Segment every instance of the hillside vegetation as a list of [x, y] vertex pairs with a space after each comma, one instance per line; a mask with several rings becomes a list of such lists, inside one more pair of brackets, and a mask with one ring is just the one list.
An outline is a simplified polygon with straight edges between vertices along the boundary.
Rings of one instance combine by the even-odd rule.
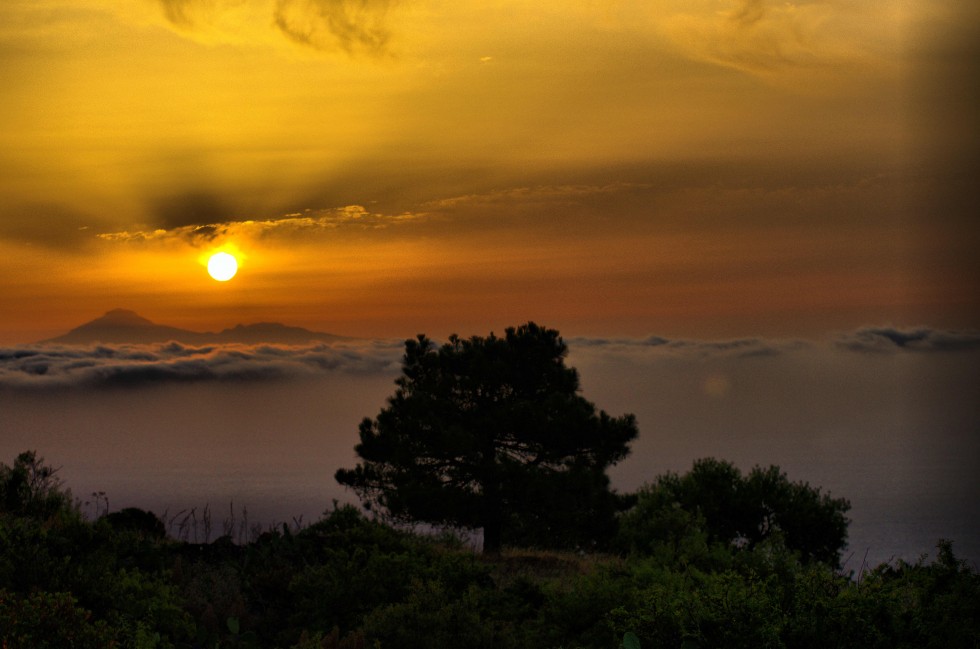
[[[671, 532], [661, 538], [635, 520], [617, 528], [613, 543], [603, 552], [505, 547], [501, 553], [483, 556], [453, 537], [413, 534], [367, 518], [351, 506], [335, 507], [312, 525], [269, 529], [236, 543], [227, 534], [210, 543], [192, 543], [166, 534], [164, 523], [148, 512], [130, 509], [87, 520], [51, 470], [32, 453], [24, 453], [10, 466], [0, 465], [0, 643], [7, 649], [135, 647], [260, 647], [279, 648], [544, 647], [562, 648], [829, 647], [980, 647], [980, 575], [955, 556], [950, 542], [941, 542], [934, 559], [886, 564], [843, 575], [835, 565], [790, 548], [778, 532], [751, 542], [722, 539], [701, 512], [690, 513], [675, 499], [676, 517], [649, 528]], [[685, 478], [674, 476], [657, 484], [675, 484]], [[636, 507], [628, 515], [647, 519]]]

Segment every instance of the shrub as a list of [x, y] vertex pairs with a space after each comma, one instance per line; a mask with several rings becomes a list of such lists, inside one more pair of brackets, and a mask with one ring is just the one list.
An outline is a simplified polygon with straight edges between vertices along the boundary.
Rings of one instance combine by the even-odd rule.
[[841, 553], [846, 544], [849, 503], [846, 499], [835, 499], [806, 483], [792, 482], [777, 467], [755, 468], [745, 478], [732, 463], [710, 459], [696, 460], [691, 471], [683, 476], [671, 473], [661, 476], [638, 491], [636, 505], [621, 518], [617, 545], [621, 550], [645, 554], [667, 551], [669, 556], [705, 555], [713, 543], [732, 549], [749, 548], [778, 539], [789, 549], [798, 553], [804, 562], [819, 561], [838, 567]]
[[0, 589], [0, 644], [6, 649], [62, 649], [66, 647], [77, 649], [107, 649], [118, 646], [117, 638], [118, 632], [103, 621], [93, 620], [91, 612], [79, 607], [76, 600], [68, 593], [37, 592], [25, 597]]
[[37, 456], [36, 451], [26, 451], [17, 456], [12, 467], [0, 462], [0, 515], [6, 514], [34, 518], [42, 520], [61, 514], [77, 514], [77, 509], [74, 504], [69, 490], [63, 488], [60, 479], [56, 477], [57, 469], [44, 465], [44, 458]]

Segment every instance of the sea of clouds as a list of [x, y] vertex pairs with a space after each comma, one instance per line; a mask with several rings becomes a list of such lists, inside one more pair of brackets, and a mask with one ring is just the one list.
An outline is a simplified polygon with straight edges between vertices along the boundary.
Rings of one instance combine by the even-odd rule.
[[155, 344], [27, 345], [0, 348], [0, 389], [33, 390], [130, 386], [134, 387], [175, 382], [228, 382], [269, 381], [317, 376], [332, 373], [391, 373], [399, 368], [401, 342], [368, 340], [354, 343], [319, 343], [307, 345], [238, 344], [189, 345], [173, 341]]
[[[181, 343], [64, 345], [38, 344], [0, 347], [0, 389], [29, 390], [139, 386], [172, 382], [218, 381], [223, 382], [265, 381], [307, 377], [335, 373], [378, 373], [387, 375], [398, 371], [401, 357], [402, 341], [368, 339], [303, 345], [255, 344], [212, 344], [195, 346]], [[967, 353], [980, 349], [980, 331], [947, 331], [927, 329], [866, 328], [839, 335], [827, 342], [749, 338], [718, 341], [670, 339], [654, 336], [639, 339], [582, 337], [568, 339], [573, 358], [606, 359], [639, 363], [665, 359], [701, 360], [823, 354], [831, 355], [843, 352], [884, 354]]]

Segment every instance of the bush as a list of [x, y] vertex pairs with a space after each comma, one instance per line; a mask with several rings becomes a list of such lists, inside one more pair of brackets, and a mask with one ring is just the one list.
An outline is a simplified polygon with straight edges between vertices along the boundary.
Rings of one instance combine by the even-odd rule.
[[789, 549], [799, 554], [803, 562], [820, 561], [838, 568], [842, 551], [846, 545], [849, 503], [846, 499], [835, 499], [806, 483], [792, 482], [775, 465], [765, 469], [756, 466], [745, 478], [732, 463], [704, 458], [695, 462], [691, 471], [682, 477], [670, 472], [638, 491], [636, 505], [622, 517], [616, 546], [623, 551], [650, 554], [667, 551], [670, 556], [706, 556], [712, 543], [731, 549], [750, 549], [762, 543], [780, 540]]
[[350, 506], [334, 510], [329, 517], [302, 531], [296, 538], [306, 549], [307, 565], [293, 576], [289, 584], [289, 593], [294, 602], [294, 619], [304, 627], [314, 631], [328, 632], [335, 625], [344, 633], [356, 628], [368, 613], [387, 604], [402, 602], [411, 595], [414, 583], [437, 581], [454, 593], [464, 592], [471, 584], [486, 580], [486, 569], [479, 565], [472, 553], [463, 551], [441, 551], [431, 542], [366, 519]]
[[403, 601], [376, 608], [364, 619], [364, 633], [369, 642], [373, 641], [385, 647], [398, 647], [402, 649], [427, 649], [431, 647], [447, 647], [460, 646], [491, 649], [504, 649], [516, 646], [513, 627], [485, 614], [478, 588], [472, 587], [461, 593], [448, 589], [438, 580], [412, 583], [409, 596]]
[[0, 588], [0, 644], [6, 649], [62, 649], [66, 647], [77, 649], [104, 649], [119, 646], [117, 641], [118, 631], [110, 627], [103, 621], [93, 621], [91, 612], [79, 607], [76, 600], [68, 593], [36, 592], [24, 598]]
[[26, 451], [17, 456], [12, 467], [0, 463], [0, 515], [6, 514], [21, 517], [28, 517], [44, 520], [60, 514], [77, 514], [77, 509], [73, 502], [70, 490], [62, 489], [62, 482], [56, 477], [57, 469], [45, 465], [43, 457], [38, 457], [35, 451]]
[[[45, 496], [14, 499], [19, 505], [0, 513], [0, 644], [6, 649], [29, 647], [293, 647], [297, 649], [350, 649], [429, 646], [609, 648], [619, 646], [665, 647], [894, 648], [980, 648], [980, 575], [954, 555], [951, 542], [941, 542], [935, 559], [882, 565], [853, 579], [814, 557], [829, 546], [814, 542], [810, 555], [799, 548], [799, 533], [826, 516], [841, 516], [846, 501], [833, 501], [804, 484], [790, 484], [777, 469], [755, 470], [745, 477], [727, 463], [702, 460], [688, 476], [667, 475], [641, 492], [636, 508], [624, 517], [618, 541], [633, 552], [625, 556], [527, 550], [486, 557], [460, 546], [398, 530], [366, 518], [353, 507], [339, 507], [303, 531], [269, 530], [247, 545], [234, 545], [228, 537], [202, 545], [160, 539], [154, 516], [129, 510], [88, 523], [71, 508], [48, 509], [24, 504], [50, 502]], [[44, 465], [27, 457], [21, 464], [27, 475]], [[45, 487], [16, 493], [55, 494]]]

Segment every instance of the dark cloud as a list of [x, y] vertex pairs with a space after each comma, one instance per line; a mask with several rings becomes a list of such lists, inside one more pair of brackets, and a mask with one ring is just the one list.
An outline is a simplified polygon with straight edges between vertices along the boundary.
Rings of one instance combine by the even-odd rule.
[[277, 28], [293, 42], [319, 49], [334, 49], [338, 47], [349, 53], [360, 51], [372, 53], [383, 53], [387, 48], [391, 35], [387, 26], [386, 15], [393, 2], [389, 0], [277, 0], [274, 12], [274, 22]]
[[839, 337], [836, 342], [839, 347], [857, 352], [892, 352], [902, 350], [918, 352], [950, 352], [980, 349], [980, 331], [973, 330], [957, 331], [945, 331], [926, 328], [909, 329], [905, 330], [887, 327], [865, 328]]
[[159, 0], [166, 19], [183, 33], [199, 37], [235, 42], [268, 40], [268, 34], [276, 34], [302, 46], [324, 51], [340, 50], [351, 53], [385, 54], [392, 36], [388, 24], [388, 14], [396, 0], [254, 0], [245, 6], [240, 0]]
[[194, 24], [190, 13], [195, 3], [194, 0], [160, 0], [160, 3], [168, 20], [175, 25], [182, 27], [190, 27]]
[[104, 345], [82, 346], [39, 345], [0, 348], [0, 389], [37, 390], [110, 386], [135, 386], [164, 383], [257, 381], [311, 377], [327, 373], [396, 374], [400, 359], [401, 343], [396, 341], [360, 341], [302, 346], [272, 345], [217, 345], [191, 346], [175, 342], [151, 345]]
[[731, 15], [731, 20], [744, 25], [751, 25], [758, 22], [765, 17], [767, 8], [764, 0], [746, 0], [739, 9], [735, 10]]
[[95, 237], [91, 227], [96, 225], [92, 217], [60, 204], [39, 202], [20, 205], [10, 205], [0, 206], [0, 238], [53, 248], [71, 248], [77, 246], [80, 241]]
[[[167, 229], [206, 224], [220, 223], [234, 220], [235, 215], [217, 193], [204, 190], [186, 190], [180, 193], [159, 197], [151, 202], [150, 211], [155, 220], [154, 226]], [[213, 226], [202, 226], [197, 229], [199, 235], [208, 238], [214, 237]]]

